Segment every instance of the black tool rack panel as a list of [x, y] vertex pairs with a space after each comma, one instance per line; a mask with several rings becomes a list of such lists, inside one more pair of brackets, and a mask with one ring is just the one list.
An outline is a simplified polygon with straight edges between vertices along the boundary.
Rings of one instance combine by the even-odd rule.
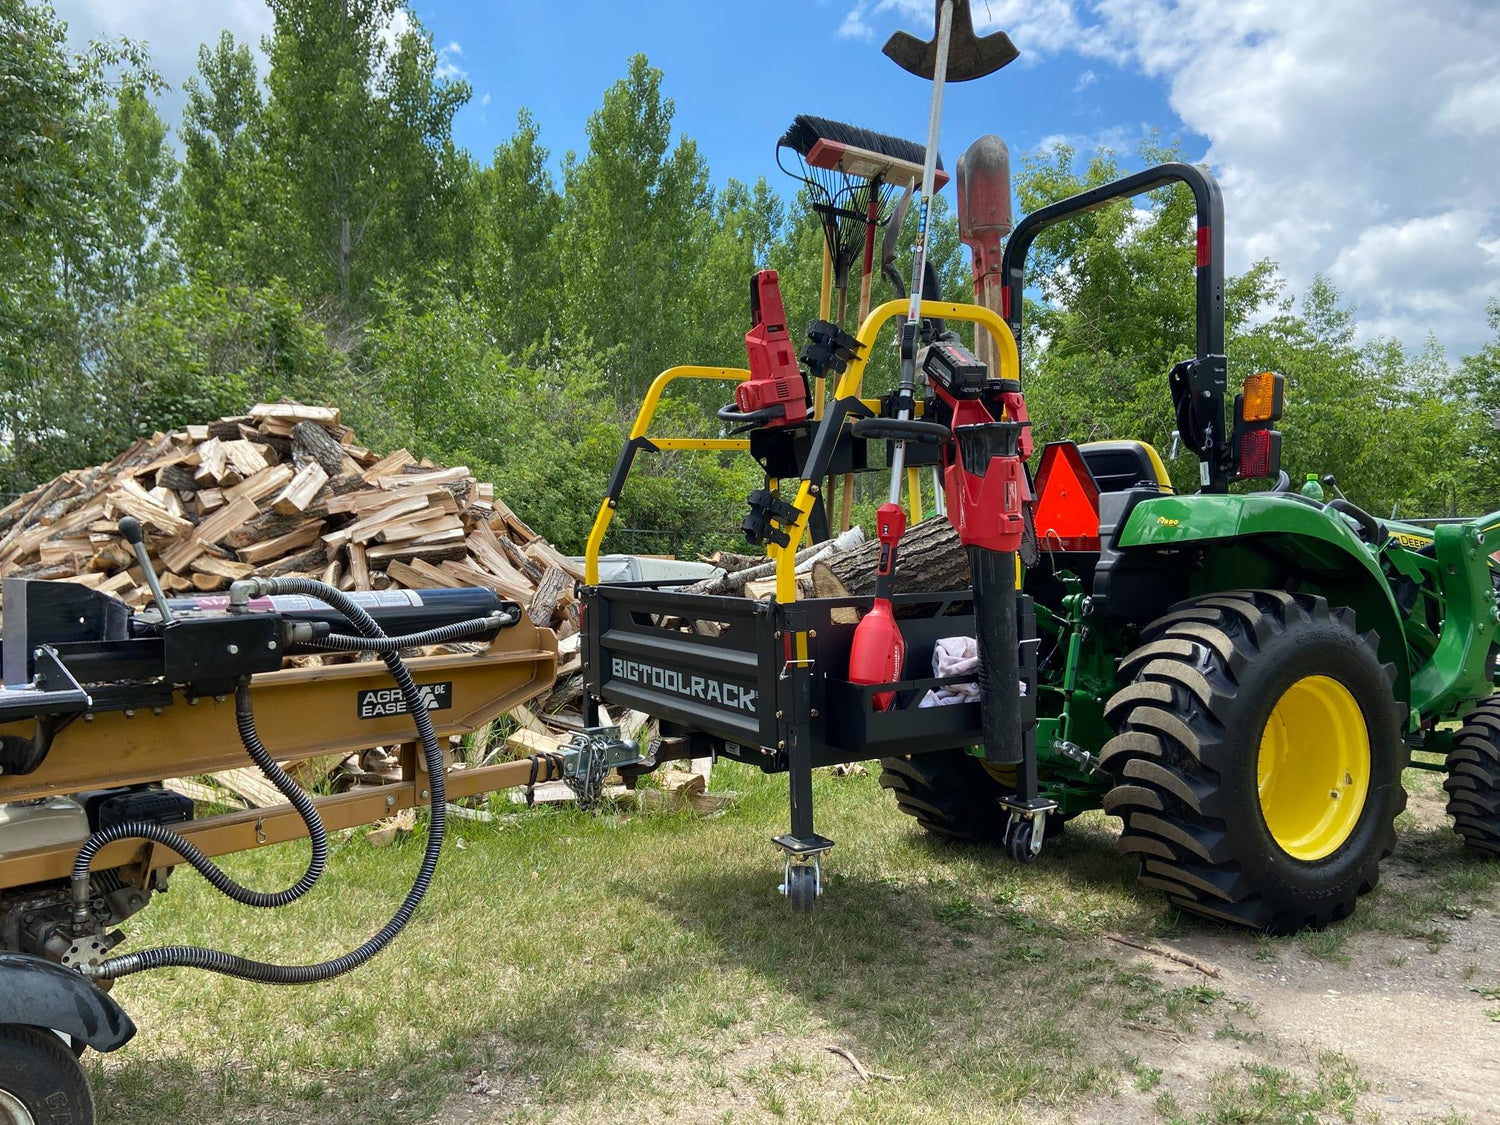
[[[917, 705], [929, 689], [975, 681], [975, 676], [932, 677], [932, 652], [939, 638], [974, 635], [972, 596], [969, 590], [897, 595], [894, 600], [907, 646], [902, 680], [886, 685], [855, 685], [846, 679], [856, 617], [871, 607], [872, 598], [809, 599], [785, 605], [736, 597], [690, 594], [646, 584], [618, 584], [584, 589], [585, 685], [589, 695], [610, 705], [638, 709], [683, 731], [701, 731], [721, 744], [724, 754], [772, 770], [786, 769], [793, 758], [815, 766], [974, 745], [982, 740], [978, 702], [923, 708]], [[1036, 634], [1028, 599], [1021, 598], [1022, 643]], [[895, 692], [894, 706], [877, 712], [875, 695]], [[807, 634], [806, 658], [796, 657], [796, 634]]]

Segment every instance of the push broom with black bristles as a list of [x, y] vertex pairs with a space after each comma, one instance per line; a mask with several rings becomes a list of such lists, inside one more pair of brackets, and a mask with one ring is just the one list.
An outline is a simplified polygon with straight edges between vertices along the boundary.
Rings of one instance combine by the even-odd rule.
[[[870, 310], [876, 229], [891, 218], [889, 203], [894, 189], [903, 185], [909, 192], [923, 181], [925, 150], [920, 144], [876, 131], [811, 115], [799, 115], [778, 141], [776, 156], [779, 167], [808, 186], [813, 211], [819, 216], [825, 238], [825, 273], [820, 299], [820, 318], [843, 330], [845, 326], [850, 269], [862, 245], [863, 255], [856, 326], [863, 323]], [[838, 531], [847, 530], [852, 516], [853, 474], [845, 474]], [[795, 171], [782, 162], [782, 149], [795, 153], [800, 163]], [[821, 414], [825, 390], [821, 379], [816, 389], [815, 414]], [[948, 179], [939, 159], [933, 176], [937, 188]], [[836, 314], [830, 310], [831, 289], [837, 292]], [[826, 495], [831, 507], [834, 491], [831, 477]]]
[[[849, 124], [810, 115], [798, 115], [777, 143], [777, 163], [786, 173], [808, 185], [812, 209], [820, 217], [839, 299], [834, 324], [844, 327], [849, 272], [863, 243], [863, 261], [859, 321], [868, 314], [869, 288], [873, 265], [875, 229], [888, 218], [888, 205], [893, 188], [922, 182], [925, 152], [921, 144]], [[799, 160], [795, 170], [782, 162], [782, 150], [793, 152]], [[939, 160], [934, 178], [936, 188], [948, 180]]]

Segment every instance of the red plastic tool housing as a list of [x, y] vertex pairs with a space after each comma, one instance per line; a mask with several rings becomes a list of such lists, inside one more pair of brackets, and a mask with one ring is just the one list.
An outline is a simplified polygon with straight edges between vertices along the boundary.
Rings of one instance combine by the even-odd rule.
[[776, 270], [761, 270], [751, 277], [751, 305], [752, 327], [745, 337], [750, 378], [737, 386], [735, 393], [736, 404], [740, 413], [749, 414], [780, 406], [781, 412], [762, 421], [764, 427], [784, 426], [804, 421], [808, 415], [806, 382], [798, 366], [794, 347], [786, 327], [786, 319]]
[[[944, 488], [948, 514], [963, 545], [997, 551], [1016, 551], [1020, 545], [1024, 528], [1023, 505], [1032, 497], [1023, 466], [1032, 449], [1029, 425], [1018, 430], [1016, 453], [990, 457], [981, 464], [963, 455], [964, 428], [992, 423], [997, 420], [982, 400], [974, 398], [953, 398], [935, 383], [933, 388], [952, 410], [951, 427], [957, 440], [944, 446]], [[1023, 396], [1017, 390], [1000, 395], [1006, 422], [1025, 423], [1027, 418]]]
[[[872, 609], [862, 617], [855, 631], [851, 647], [849, 673], [850, 682], [858, 684], [890, 683], [901, 679], [905, 659], [906, 645], [889, 598], [892, 592], [895, 553], [906, 527], [905, 512], [898, 504], [886, 503], [877, 512], [878, 536], [881, 548], [877, 570], [876, 594]], [[877, 711], [888, 710], [894, 698], [894, 691], [875, 694], [873, 701]]]

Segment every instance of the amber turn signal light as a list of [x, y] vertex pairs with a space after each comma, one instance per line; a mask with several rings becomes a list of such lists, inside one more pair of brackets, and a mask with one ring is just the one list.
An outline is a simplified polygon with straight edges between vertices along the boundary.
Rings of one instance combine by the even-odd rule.
[[1245, 378], [1240, 411], [1242, 420], [1248, 423], [1275, 422], [1282, 416], [1284, 393], [1284, 376], [1271, 372], [1262, 372]]

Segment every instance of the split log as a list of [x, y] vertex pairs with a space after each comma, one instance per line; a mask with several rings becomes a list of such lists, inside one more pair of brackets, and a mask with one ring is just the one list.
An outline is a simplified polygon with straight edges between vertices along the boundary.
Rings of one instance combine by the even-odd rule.
[[260, 500], [282, 488], [293, 479], [295, 471], [290, 465], [278, 464], [263, 469], [223, 492], [225, 499], [230, 502], [245, 498], [258, 504]]
[[192, 469], [182, 462], [165, 466], [158, 471], [156, 479], [158, 486], [166, 487], [180, 492], [185, 491], [198, 491], [201, 486]]
[[383, 476], [392, 475], [399, 472], [404, 466], [416, 463], [412, 453], [403, 448], [395, 451], [366, 468], [362, 474], [365, 481], [372, 482]]
[[302, 526], [270, 539], [256, 542], [236, 550], [241, 562], [257, 564], [280, 558], [297, 548], [307, 546], [319, 538], [321, 523], [313, 519]]
[[226, 464], [242, 479], [252, 477], [272, 464], [265, 451], [267, 447], [241, 439], [221, 443]]
[[548, 627], [565, 594], [571, 593], [572, 577], [560, 567], [550, 566], [546, 571], [531, 600], [527, 610], [528, 617], [533, 624], [541, 628]]
[[321, 426], [336, 427], [340, 425], [341, 415], [337, 408], [319, 407], [296, 403], [276, 403], [272, 404], [260, 403], [251, 408], [249, 417], [257, 421], [275, 420], [294, 425], [304, 421], [315, 423]]
[[371, 577], [365, 548], [358, 544], [350, 544], [347, 549], [349, 564], [349, 574], [353, 581], [353, 589], [360, 591], [367, 591], [371, 589]]
[[302, 467], [274, 500], [272, 506], [276, 512], [285, 515], [296, 515], [305, 511], [328, 481], [329, 476], [321, 462], [313, 460]]

